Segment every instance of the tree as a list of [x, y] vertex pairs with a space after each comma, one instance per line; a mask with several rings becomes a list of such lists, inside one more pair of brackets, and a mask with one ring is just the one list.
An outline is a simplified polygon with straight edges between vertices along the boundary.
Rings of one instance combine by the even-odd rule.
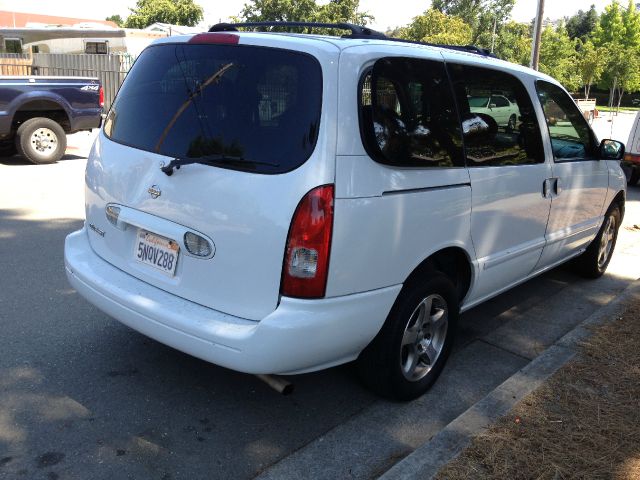
[[578, 39], [585, 41], [592, 35], [598, 24], [599, 17], [594, 5], [592, 5], [588, 11], [579, 10], [578, 13], [570, 17], [565, 18], [567, 31], [571, 39]]
[[117, 14], [106, 17], [105, 20], [114, 22], [114, 23], [120, 27], [122, 27], [124, 23], [124, 22], [121, 16]]
[[412, 22], [404, 29], [400, 32], [400, 38], [405, 38], [411, 40], [432, 43], [459, 45], [467, 45], [471, 43], [472, 33], [471, 27], [458, 17], [448, 15], [432, 8], [428, 10], [423, 14], [414, 18]]
[[626, 9], [622, 9], [617, 0], [613, 0], [612, 4], [606, 7], [600, 18], [600, 22], [594, 34], [594, 45], [607, 49], [607, 60], [604, 67], [599, 84], [603, 88], [608, 88], [610, 92], [609, 99], [610, 106], [620, 103], [624, 93], [640, 90], [640, 62], [638, 58], [640, 54], [640, 16], [633, 1], [630, 1]]
[[594, 44], [598, 46], [603, 46], [607, 44], [622, 44], [625, 36], [625, 27], [620, 6], [617, 0], [613, 0], [611, 4], [606, 7], [604, 12], [600, 17], [600, 21], [594, 32], [593, 39]]
[[478, 43], [485, 47], [489, 47], [491, 43], [491, 39], [494, 28], [498, 34], [501, 28], [509, 19], [512, 11], [515, 4], [515, 0], [433, 0], [432, 7], [442, 13], [457, 16], [464, 20], [472, 29], [472, 36], [471, 43]]
[[619, 106], [625, 92], [634, 92], [640, 90], [640, 55], [637, 50], [625, 48], [618, 48], [614, 49], [608, 49], [607, 59], [601, 79], [601, 86], [610, 89], [609, 106]]
[[314, 15], [318, 7], [315, 0], [254, 0], [245, 4], [242, 11], [239, 15], [241, 21], [249, 22], [272, 21], [286, 21], [291, 22], [314, 21]]
[[267, 21], [316, 22], [336, 23], [347, 22], [362, 25], [369, 23], [374, 18], [367, 12], [359, 11], [359, 0], [331, 0], [323, 5], [316, 4], [316, 0], [253, 0], [245, 4], [239, 16], [240, 21], [253, 22]]
[[577, 61], [576, 40], [570, 39], [566, 29], [562, 23], [555, 29], [549, 25], [543, 30], [541, 42], [539, 68], [542, 72], [552, 76], [565, 86], [568, 90], [575, 90], [581, 86], [581, 81], [579, 73], [576, 67]]
[[496, 41], [494, 52], [498, 57], [511, 62], [523, 65], [528, 65], [531, 57], [532, 34], [531, 29], [531, 25], [524, 23], [519, 23], [512, 21], [502, 27]]
[[608, 50], [603, 47], [595, 47], [591, 41], [588, 40], [580, 46], [577, 62], [577, 67], [581, 81], [584, 86], [585, 100], [589, 97], [591, 85], [599, 81], [604, 69], [608, 54]]
[[640, 49], [640, 13], [636, 8], [635, 3], [631, 0], [629, 0], [628, 6], [622, 13], [622, 20], [625, 30], [622, 42], [625, 47], [636, 50]]
[[201, 6], [197, 4], [192, 0], [137, 0], [136, 9], [131, 9], [131, 14], [126, 20], [124, 26], [128, 28], [144, 28], [154, 23], [159, 22], [177, 25], [194, 26], [200, 22], [203, 18], [203, 10]]
[[359, 0], [330, 0], [328, 3], [319, 7], [318, 16], [318, 21], [332, 23], [346, 22], [358, 25], [366, 25], [375, 18], [367, 12], [363, 12], [359, 11]]

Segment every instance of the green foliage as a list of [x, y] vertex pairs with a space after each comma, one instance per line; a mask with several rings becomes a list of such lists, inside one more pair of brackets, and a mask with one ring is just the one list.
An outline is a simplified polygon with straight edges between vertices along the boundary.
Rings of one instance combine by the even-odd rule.
[[610, 88], [612, 97], [618, 96], [619, 101], [624, 92], [634, 92], [640, 90], [640, 53], [636, 50], [625, 48], [608, 48], [607, 51], [606, 61], [599, 85], [601, 88]]
[[121, 16], [117, 14], [109, 16], [104, 20], [108, 21], [112, 21], [113, 22], [120, 27], [122, 27], [124, 23], [124, 22]]
[[609, 44], [622, 44], [625, 36], [625, 26], [623, 20], [622, 11], [620, 5], [617, 0], [613, 0], [613, 2], [605, 8], [605, 12], [600, 16], [600, 22], [595, 31], [593, 37], [594, 44], [598, 46], [603, 46]]
[[608, 88], [610, 92], [610, 104], [614, 105], [616, 96], [618, 105], [624, 92], [632, 92], [640, 90], [640, 16], [633, 1], [630, 1], [625, 9], [621, 7], [617, 0], [613, 0], [611, 4], [605, 8], [605, 12], [600, 16], [600, 23], [596, 29], [593, 38], [594, 45], [606, 50], [606, 57], [603, 70], [598, 85], [602, 88]]
[[242, 11], [239, 16], [242, 21], [250, 22], [271, 21], [314, 21], [314, 16], [318, 6], [314, 0], [254, 0], [249, 3], [245, 4]]
[[515, 22], [511, 21], [503, 26], [496, 39], [494, 52], [498, 57], [511, 62], [523, 65], [528, 65], [530, 60], [532, 40], [531, 27], [529, 24]]
[[318, 6], [318, 21], [331, 23], [344, 22], [353, 23], [359, 25], [366, 25], [375, 18], [367, 12], [363, 12], [359, 11], [359, 0], [331, 0], [327, 4]]
[[622, 42], [625, 47], [637, 50], [640, 48], [640, 13], [636, 8], [633, 0], [629, 0], [627, 8], [622, 12], [622, 19], [625, 30], [623, 40]]
[[459, 17], [472, 28], [472, 43], [478, 43], [485, 47], [490, 47], [491, 35], [495, 24], [497, 33], [501, 28], [509, 19], [512, 11], [515, 4], [515, 0], [432, 0], [432, 8], [449, 15], [453, 15]]
[[365, 25], [374, 19], [368, 12], [359, 11], [359, 0], [330, 0], [327, 4], [320, 5], [314, 0], [252, 0], [245, 4], [239, 16], [240, 21], [253, 22], [267, 21], [314, 22], [321, 22], [332, 23], [347, 22], [361, 25]]
[[578, 39], [585, 41], [592, 35], [598, 24], [599, 17], [594, 5], [592, 5], [588, 11], [579, 10], [578, 13], [570, 17], [565, 18], [567, 31], [571, 39]]
[[588, 39], [585, 43], [580, 45], [577, 61], [577, 69], [582, 85], [584, 85], [585, 98], [589, 97], [590, 88], [592, 84], [598, 82], [604, 70], [608, 55], [608, 50], [603, 47], [597, 47]]
[[570, 38], [565, 27], [562, 24], [555, 29], [548, 25], [544, 30], [543, 29], [540, 50], [539, 68], [542, 72], [552, 76], [565, 86], [566, 89], [573, 90], [579, 88], [581, 84], [580, 76], [576, 67], [577, 62], [576, 41]]
[[433, 8], [428, 10], [423, 14], [414, 18], [410, 25], [398, 33], [398, 37], [411, 40], [432, 43], [459, 45], [466, 45], [471, 43], [472, 35], [472, 31], [471, 27], [458, 17], [447, 15]]
[[191, 0], [138, 0], [135, 8], [131, 9], [131, 14], [126, 20], [124, 26], [128, 28], [144, 28], [154, 23], [159, 22], [177, 25], [194, 26], [200, 22], [203, 18], [203, 8]]

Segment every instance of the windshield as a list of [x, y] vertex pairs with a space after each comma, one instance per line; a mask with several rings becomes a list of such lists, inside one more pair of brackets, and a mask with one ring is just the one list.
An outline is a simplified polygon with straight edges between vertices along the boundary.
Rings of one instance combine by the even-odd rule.
[[469, 107], [474, 108], [482, 108], [487, 106], [489, 99], [489, 97], [485, 96], [468, 96], [468, 101]]
[[114, 141], [148, 151], [181, 159], [195, 159], [215, 156], [235, 158], [233, 162], [216, 161], [216, 166], [262, 173], [280, 173], [297, 168], [309, 158], [315, 146], [320, 120], [322, 81], [321, 69], [317, 61], [307, 54], [285, 50], [251, 46], [219, 45], [166, 44], [148, 48], [139, 57], [119, 92], [105, 122], [104, 133]]

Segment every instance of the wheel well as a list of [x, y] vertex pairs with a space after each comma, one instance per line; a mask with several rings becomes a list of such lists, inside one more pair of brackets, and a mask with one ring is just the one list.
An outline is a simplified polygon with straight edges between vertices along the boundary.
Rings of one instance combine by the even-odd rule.
[[15, 113], [12, 124], [12, 132], [14, 135], [20, 125], [31, 118], [40, 117], [48, 118], [60, 124], [67, 134], [70, 130], [70, 120], [64, 108], [59, 104], [51, 100], [42, 99], [30, 101], [21, 106]]
[[625, 209], [625, 196], [623, 191], [621, 191], [617, 193], [617, 194], [614, 198], [611, 203], [611, 205], [616, 204], [617, 204], [620, 210], [621, 216], [621, 221], [624, 217]]
[[472, 272], [471, 263], [466, 253], [462, 248], [456, 247], [449, 247], [438, 251], [431, 255], [415, 268], [404, 283], [409, 283], [415, 281], [419, 281], [434, 270], [444, 273], [452, 282], [455, 285], [460, 301], [465, 297], [470, 287]]

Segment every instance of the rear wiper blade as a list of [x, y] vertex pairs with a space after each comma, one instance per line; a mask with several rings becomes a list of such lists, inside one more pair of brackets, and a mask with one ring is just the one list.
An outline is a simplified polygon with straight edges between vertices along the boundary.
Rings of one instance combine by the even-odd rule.
[[160, 168], [167, 176], [172, 176], [174, 168], [179, 170], [181, 166], [191, 164], [201, 164], [217, 166], [233, 165], [234, 166], [241, 166], [249, 168], [258, 165], [263, 165], [275, 167], [279, 167], [280, 164], [268, 162], [249, 160], [243, 157], [220, 154], [193, 158], [176, 158], [167, 165]]

